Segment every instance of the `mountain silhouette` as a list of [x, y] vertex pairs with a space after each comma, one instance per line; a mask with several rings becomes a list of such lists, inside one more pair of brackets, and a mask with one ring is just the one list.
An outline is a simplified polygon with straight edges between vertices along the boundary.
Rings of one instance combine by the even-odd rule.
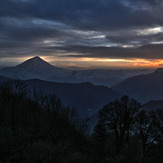
[[41, 57], [36, 56], [16, 66], [12, 67], [4, 68], [0, 70], [0, 75], [2, 75], [11, 78], [16, 79], [20, 79], [24, 80], [29, 79], [45, 79], [53, 74], [60, 76], [61, 76], [68, 72], [68, 70], [63, 70], [65, 69], [58, 68], [52, 65], [40, 58]]
[[[38, 96], [42, 93], [46, 95], [47, 94], [56, 95], [61, 98], [62, 101], [65, 106], [68, 106], [78, 110], [80, 116], [82, 117], [87, 115], [88, 116], [92, 116], [92, 115], [97, 113], [99, 109], [100, 109], [106, 104], [120, 97], [121, 95], [117, 92], [105, 86], [96, 86], [91, 83], [88, 82], [84, 83], [64, 83], [50, 82], [37, 79], [32, 79], [30, 80], [25, 80], [23, 81], [27, 88], [30, 94], [31, 94], [35, 93], [33, 91], [35, 90], [35, 92]], [[6, 81], [10, 82], [14, 81], [14, 79], [10, 79], [2, 76], [0, 76], [0, 84], [4, 83]]]
[[7, 81], [12, 80], [12, 79], [5, 77], [0, 75], [0, 82], [4, 82]]
[[87, 82], [88, 83], [63, 83], [51, 82], [35, 79], [31, 80], [28, 80], [24, 82], [31, 88], [32, 91], [34, 87], [38, 92], [40, 91], [45, 93], [46, 94], [55, 94], [59, 96], [62, 100], [65, 105], [75, 108], [79, 111], [80, 114], [92, 114], [97, 112], [101, 107], [109, 102], [114, 100], [119, 97], [120, 97], [120, 94], [112, 89], [105, 86], [96, 86], [91, 83]]
[[129, 96], [133, 97], [139, 101], [143, 103], [147, 102], [151, 100], [162, 100], [163, 98], [163, 68], [160, 68], [151, 73], [144, 75], [140, 75], [132, 77], [129, 78], [125, 80], [119, 84], [113, 87], [112, 88], [119, 92], [123, 94], [129, 95]]
[[163, 100], [152, 100], [146, 103], [142, 106], [144, 110], [150, 111], [153, 110], [159, 109], [163, 109]]

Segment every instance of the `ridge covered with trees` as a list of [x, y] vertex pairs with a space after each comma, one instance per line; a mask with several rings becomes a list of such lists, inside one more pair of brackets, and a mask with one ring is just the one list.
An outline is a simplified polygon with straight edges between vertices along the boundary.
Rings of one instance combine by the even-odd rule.
[[162, 162], [163, 158], [163, 110], [149, 111], [145, 111], [141, 109], [141, 105], [137, 101], [126, 96], [109, 103], [99, 110], [99, 119], [93, 132], [90, 135], [87, 124], [87, 119], [79, 119], [76, 112], [73, 109], [65, 107], [60, 99], [55, 95], [46, 95], [33, 91], [33, 94], [29, 93], [25, 85], [19, 81], [14, 81], [12, 82], [6, 82], [0, 86], [0, 162], [42, 162], [65, 163], [97, 163], [120, 163], [124, 162], [135, 163], [147, 163]]

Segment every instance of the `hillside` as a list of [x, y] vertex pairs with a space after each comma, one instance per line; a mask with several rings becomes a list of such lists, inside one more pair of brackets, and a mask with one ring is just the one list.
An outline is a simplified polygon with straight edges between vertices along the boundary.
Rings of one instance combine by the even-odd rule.
[[[63, 102], [64, 105], [67, 106], [77, 109], [81, 117], [86, 116], [91, 116], [99, 110], [102, 106], [111, 101], [116, 99], [116, 98], [120, 97], [120, 94], [112, 89], [105, 86], [96, 86], [90, 83], [64, 83], [50, 82], [37, 79], [33, 79], [29, 80], [25, 80], [23, 81], [28, 89], [30, 90], [29, 94], [34, 94], [34, 89], [38, 96], [42, 94], [44, 95], [45, 94], [49, 95], [49, 94], [53, 95], [54, 94], [60, 97]], [[9, 79], [5, 77], [1, 76], [0, 77], [0, 82], [4, 83], [6, 81], [14, 81], [13, 79]]]
[[35, 88], [38, 92], [41, 91], [48, 94], [55, 94], [59, 96], [62, 100], [64, 104], [69, 106], [72, 107], [77, 108], [80, 113], [88, 115], [91, 114], [91, 115], [96, 112], [104, 105], [110, 101], [114, 100], [119, 97], [120, 97], [120, 94], [107, 87], [103, 86], [96, 86], [90, 83], [63, 83], [49, 82], [35, 79], [33, 80], [28, 80], [24, 82], [32, 89]]
[[148, 102], [143, 105], [143, 109], [150, 111], [150, 110], [163, 109], [163, 100], [152, 100]]
[[134, 98], [143, 103], [144, 103], [151, 100], [162, 100], [163, 98], [163, 69], [161, 68], [159, 69], [158, 69], [152, 73], [144, 75], [140, 75], [132, 77], [129, 78], [125, 80], [119, 84], [113, 87], [112, 88], [117, 91], [118, 91], [123, 94], [129, 95], [130, 97], [134, 97]]

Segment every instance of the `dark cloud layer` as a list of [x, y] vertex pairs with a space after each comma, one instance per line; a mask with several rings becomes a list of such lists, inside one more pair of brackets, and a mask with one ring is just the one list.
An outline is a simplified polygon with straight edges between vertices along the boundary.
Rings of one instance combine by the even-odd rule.
[[54, 55], [60, 53], [60, 56], [75, 57], [108, 58], [135, 58], [158, 59], [162, 58], [163, 46], [163, 4], [162, 0], [0, 0], [0, 58], [37, 55]]
[[162, 9], [162, 2], [157, 0], [126, 0], [83, 0], [68, 0], [70, 1], [64, 0], [25, 0], [1, 0], [0, 3], [1, 8], [0, 13], [0, 17], [6, 17], [29, 18], [38, 18], [64, 22], [64, 23], [72, 25], [75, 28], [87, 29], [92, 30], [92, 29], [97, 30], [103, 29], [104, 30], [122, 27], [137, 26], [142, 25], [146, 26], [155, 24], [159, 24], [159, 25], [163, 23], [161, 11]]
[[[162, 56], [163, 49], [163, 45], [161, 44], [150, 44], [148, 45], [144, 45], [139, 47], [133, 48], [112, 47], [99, 47], [81, 46], [68, 46], [63, 48], [59, 47], [48, 47], [42, 48], [46, 51], [48, 48], [49, 52], [64, 50], [65, 52], [72, 53], [72, 55], [67, 55], [62, 57], [68, 57], [66, 56], [80, 58], [80, 57], [91, 58], [109, 58], [116, 59], [121, 58], [130, 59], [134, 59], [138, 58], [143, 59], [163, 59], [163, 54]], [[74, 54], [77, 53], [77, 55]], [[82, 55], [79, 55], [80, 54]]]

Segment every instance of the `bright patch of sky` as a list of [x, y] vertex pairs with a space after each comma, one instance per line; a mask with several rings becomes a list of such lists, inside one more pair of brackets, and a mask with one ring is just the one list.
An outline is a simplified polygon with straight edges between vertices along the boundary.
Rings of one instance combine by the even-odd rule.
[[154, 34], [163, 33], [163, 27], [154, 27], [152, 28], [148, 28], [140, 30], [137, 30], [138, 35], [153, 35]]

